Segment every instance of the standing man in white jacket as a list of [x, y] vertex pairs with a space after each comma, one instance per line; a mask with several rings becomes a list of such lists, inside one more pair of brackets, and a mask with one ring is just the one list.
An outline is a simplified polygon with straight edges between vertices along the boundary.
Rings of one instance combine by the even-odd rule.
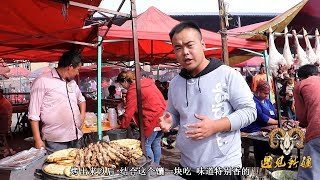
[[242, 166], [241, 159], [241, 144], [240, 129], [252, 123], [256, 118], [256, 109], [250, 89], [240, 73], [218, 60], [207, 60], [204, 53], [205, 45], [199, 27], [192, 22], [182, 22], [174, 27], [169, 34], [177, 60], [183, 68], [178, 76], [175, 77], [170, 83], [167, 107], [165, 115], [160, 118], [160, 125], [163, 131], [167, 131], [179, 125], [179, 130], [177, 138], [177, 146], [181, 151], [181, 156], [180, 167], [191, 169], [191, 175], [181, 175], [184, 179], [239, 179], [241, 176], [220, 174], [211, 174], [199, 173], [202, 169], [219, 168], [223, 170], [234, 168], [239, 168]]

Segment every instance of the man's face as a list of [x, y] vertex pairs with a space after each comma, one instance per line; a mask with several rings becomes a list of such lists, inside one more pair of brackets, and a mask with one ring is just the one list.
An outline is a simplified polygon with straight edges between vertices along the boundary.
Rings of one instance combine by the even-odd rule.
[[191, 28], [187, 28], [178, 33], [175, 34], [172, 38], [172, 43], [177, 60], [181, 65], [182, 67], [186, 69], [192, 74], [201, 72], [202, 68], [201, 64], [204, 63], [205, 57], [204, 53], [205, 47], [205, 45], [203, 41], [200, 36], [199, 32], [196, 30]]
[[68, 75], [66, 79], [68, 80], [66, 81], [70, 81], [74, 79], [76, 75], [77, 76], [79, 73], [79, 71], [82, 65], [82, 63], [79, 63], [77, 67], [75, 69], [71, 64], [68, 68], [67, 75]]

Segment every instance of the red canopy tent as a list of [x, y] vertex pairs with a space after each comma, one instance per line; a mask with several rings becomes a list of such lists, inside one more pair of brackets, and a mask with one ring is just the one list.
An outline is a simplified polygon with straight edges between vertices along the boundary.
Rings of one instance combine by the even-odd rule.
[[[102, 73], [102, 77], [108, 77], [108, 78], [117, 76], [120, 72], [123, 67], [119, 66], [102, 66], [101, 71]], [[97, 77], [97, 65], [91, 65], [89, 66], [83, 66], [80, 68], [79, 75], [81, 77]]]
[[262, 62], [263, 63], [264, 63], [264, 59], [258, 56], [256, 56], [250, 59], [235, 65], [233, 66], [236, 67], [251, 67], [260, 66]]
[[[8, 59], [27, 59], [31, 61], [56, 61], [64, 51], [77, 48], [76, 44], [81, 45], [92, 40], [90, 33], [94, 32], [92, 26], [84, 27], [84, 20], [92, 13], [85, 9], [73, 6], [68, 6], [57, 0], [22, 0], [1, 1], [0, 12], [0, 57]], [[101, 0], [78, 0], [76, 1], [90, 5], [97, 6], [100, 4]], [[67, 10], [63, 12], [63, 8], [67, 8]], [[97, 31], [92, 34], [96, 35]]]
[[[139, 42], [139, 51], [140, 61], [144, 62], [161, 63], [171, 61], [175, 61], [175, 58], [168, 34], [173, 27], [179, 22], [154, 7], [151, 7], [137, 17], [137, 30]], [[114, 26], [110, 28], [105, 38], [107, 42], [103, 44], [104, 46], [104, 50], [103, 54], [104, 60], [110, 59], [111, 60], [125, 60], [127, 61], [133, 59], [134, 55], [132, 37], [132, 25], [131, 21], [128, 21], [121, 26]], [[220, 57], [221, 55], [221, 36], [216, 33], [204, 30], [202, 30], [203, 38], [207, 46], [206, 55]], [[246, 40], [232, 37], [228, 37], [228, 41], [229, 51], [233, 51], [237, 48], [244, 47], [256, 50], [263, 50], [266, 46], [264, 42], [253, 42]], [[88, 48], [84, 50], [82, 55], [89, 58], [95, 57], [96, 50], [92, 48]], [[99, 35], [104, 36], [108, 27], [103, 26], [99, 30]]]

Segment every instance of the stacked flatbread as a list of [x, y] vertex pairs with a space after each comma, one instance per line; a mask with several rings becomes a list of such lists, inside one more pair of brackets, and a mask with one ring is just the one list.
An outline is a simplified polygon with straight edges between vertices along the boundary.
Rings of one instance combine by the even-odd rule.
[[67, 149], [65, 149], [63, 150], [57, 151], [50, 155], [46, 158], [46, 162], [51, 164], [44, 165], [46, 166], [42, 169], [47, 173], [57, 175], [65, 175], [64, 170], [69, 167], [72, 167], [74, 163], [75, 157], [79, 149], [71, 148]]
[[140, 165], [142, 161], [145, 162], [145, 157], [144, 159], [143, 153], [140, 147], [140, 141], [132, 139], [125, 139], [112, 141], [110, 143], [100, 142], [93, 144], [92, 143], [87, 147], [80, 149], [71, 148], [58, 151], [48, 156], [46, 160], [49, 164], [45, 165], [43, 169], [46, 173], [56, 175], [64, 175], [68, 177], [77, 178], [89, 178], [98, 174], [93, 175], [91, 174], [85, 175], [78, 173], [71, 173], [73, 168], [89, 168], [93, 167], [104, 168], [104, 172], [107, 173], [108, 169], [106, 168], [112, 168], [114, 169], [121, 166], [136, 166]]

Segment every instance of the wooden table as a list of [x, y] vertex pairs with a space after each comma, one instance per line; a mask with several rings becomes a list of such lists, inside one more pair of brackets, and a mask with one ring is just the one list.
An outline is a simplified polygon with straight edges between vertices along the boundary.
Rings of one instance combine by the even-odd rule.
[[[91, 127], [87, 127], [84, 125], [81, 130], [83, 130], [81, 131], [85, 134], [89, 133], [93, 133], [97, 132], [98, 128], [97, 126]], [[118, 127], [113, 128], [110, 126], [110, 122], [108, 121], [104, 122], [102, 124], [102, 131], [106, 131], [114, 129], [116, 129], [120, 128], [120, 125], [116, 126]]]
[[[257, 131], [259, 132], [249, 133], [245, 133], [241, 132], [242, 147], [244, 148], [243, 158], [246, 160], [247, 159], [249, 159], [250, 147], [251, 146], [253, 145], [253, 140], [255, 140], [263, 142], [267, 142], [269, 141], [269, 137], [267, 137], [263, 136], [261, 131]], [[297, 149], [297, 155], [300, 162], [301, 158], [300, 160], [301, 157], [300, 154], [300, 149], [293, 147]]]
[[[82, 129], [81, 129], [84, 134], [83, 137], [83, 142], [85, 146], [93, 142], [93, 143], [98, 141], [97, 126], [91, 127], [89, 127], [83, 126]], [[118, 127], [113, 128], [110, 126], [110, 122], [109, 121], [105, 121], [107, 122], [102, 123], [102, 131], [108, 131], [114, 129], [119, 129], [120, 127], [120, 125], [116, 126]]]

